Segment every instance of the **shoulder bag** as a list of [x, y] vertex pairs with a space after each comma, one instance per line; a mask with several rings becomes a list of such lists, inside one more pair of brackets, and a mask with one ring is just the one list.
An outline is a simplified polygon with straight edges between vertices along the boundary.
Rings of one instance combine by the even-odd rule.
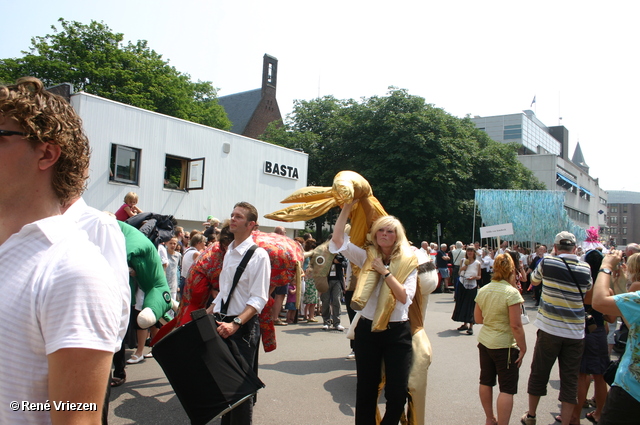
[[[254, 395], [257, 391], [265, 386], [252, 368], [241, 355], [235, 342], [219, 336], [214, 316], [206, 313], [204, 308], [191, 313], [193, 320], [168, 334], [155, 345], [152, 350], [155, 359], [160, 365], [180, 402], [188, 415], [192, 424], [205, 424], [223, 415]], [[236, 271], [229, 296], [220, 308], [225, 314], [232, 294], [257, 245], [253, 245], [246, 253]]]

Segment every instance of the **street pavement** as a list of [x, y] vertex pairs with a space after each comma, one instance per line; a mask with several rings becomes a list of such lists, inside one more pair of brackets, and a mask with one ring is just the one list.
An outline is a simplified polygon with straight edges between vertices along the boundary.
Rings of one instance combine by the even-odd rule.
[[[259, 377], [267, 386], [258, 392], [258, 400], [254, 410], [254, 424], [259, 425], [318, 425], [322, 424], [345, 425], [354, 423], [356, 377], [355, 361], [345, 359], [351, 350], [345, 332], [321, 330], [321, 322], [312, 324], [302, 323], [276, 328], [278, 348], [269, 354], [260, 349]], [[478, 395], [479, 363], [476, 337], [482, 325], [475, 325], [473, 336], [454, 330], [461, 324], [451, 320], [454, 303], [452, 294], [431, 294], [425, 324], [434, 351], [429, 376], [425, 424], [446, 425], [484, 424], [485, 419]], [[127, 366], [127, 381], [123, 386], [112, 389], [108, 423], [113, 425], [136, 424], [190, 424], [188, 418], [157, 362], [152, 358], [141, 363]], [[514, 398], [514, 407], [510, 424], [520, 424], [519, 418], [527, 408], [526, 388], [535, 340], [536, 329], [533, 324], [536, 314], [532, 299], [525, 297], [531, 323], [525, 326], [528, 349], [520, 374], [518, 393]], [[555, 424], [554, 418], [560, 411], [558, 399], [559, 381], [557, 363], [552, 372], [547, 396], [542, 398], [538, 410], [538, 425]], [[342, 323], [348, 326], [348, 317], [343, 310]], [[218, 425], [221, 420], [215, 419], [210, 424]], [[134, 351], [128, 350], [127, 357]], [[383, 399], [380, 406], [384, 410]], [[496, 386], [494, 400], [498, 391]]]

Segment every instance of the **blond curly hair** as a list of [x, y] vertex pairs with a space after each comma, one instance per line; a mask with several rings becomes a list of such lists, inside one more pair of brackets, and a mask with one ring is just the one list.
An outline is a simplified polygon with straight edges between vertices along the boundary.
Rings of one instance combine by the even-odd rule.
[[84, 190], [88, 173], [90, 150], [88, 140], [82, 128], [81, 120], [72, 107], [64, 98], [46, 91], [42, 82], [34, 77], [22, 77], [12, 85], [0, 86], [0, 114], [6, 119], [14, 119], [27, 135], [26, 138], [33, 143], [50, 143], [60, 146], [61, 154], [54, 167], [52, 186], [57, 197], [63, 203], [81, 195]]

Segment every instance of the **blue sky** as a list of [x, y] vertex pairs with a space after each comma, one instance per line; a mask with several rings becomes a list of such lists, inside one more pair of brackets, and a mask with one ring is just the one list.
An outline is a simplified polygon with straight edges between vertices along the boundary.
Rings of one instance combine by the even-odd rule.
[[[570, 136], [570, 155], [579, 141], [588, 165], [605, 190], [640, 190], [640, 179], [631, 179], [631, 171], [637, 167], [638, 133], [635, 128], [640, 91], [637, 53], [640, 29], [636, 21], [640, 11], [639, 2], [549, 1], [526, 2], [512, 1], [342, 1], [306, 2], [288, 0], [248, 1], [122, 1], [36, 0], [27, 7], [21, 2], [3, 2], [5, 21], [0, 27], [0, 58], [16, 57], [29, 48], [31, 37], [50, 33], [58, 18], [88, 23], [91, 19], [104, 22], [114, 31], [123, 33], [126, 41], [143, 39], [181, 72], [189, 73], [193, 78], [212, 82], [221, 96], [260, 87], [263, 54], [268, 53], [279, 59], [277, 99], [283, 115], [291, 111], [294, 99], [310, 99], [325, 95], [354, 99], [386, 94], [389, 86], [403, 88], [455, 116], [514, 114], [532, 108], [545, 125], [566, 125]], [[537, 103], [529, 107], [534, 96]]]

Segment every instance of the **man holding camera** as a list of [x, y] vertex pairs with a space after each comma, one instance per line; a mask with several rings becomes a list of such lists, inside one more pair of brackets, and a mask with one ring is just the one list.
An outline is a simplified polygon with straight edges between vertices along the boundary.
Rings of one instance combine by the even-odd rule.
[[323, 325], [322, 330], [328, 330], [331, 328], [338, 331], [344, 331], [344, 327], [340, 323], [341, 299], [344, 292], [345, 277], [345, 273], [347, 265], [347, 261], [341, 254], [337, 254], [334, 258], [331, 268], [327, 277], [329, 289], [325, 292], [321, 294]]
[[542, 294], [537, 319], [533, 324], [539, 328], [528, 382], [529, 410], [520, 418], [523, 425], [536, 425], [536, 412], [541, 396], [546, 395], [550, 372], [557, 358], [559, 362], [561, 414], [563, 425], [569, 424], [574, 406], [577, 402], [577, 391], [580, 362], [575, 360], [582, 357], [585, 332], [585, 314], [584, 303], [591, 304], [592, 279], [589, 265], [579, 260], [575, 254], [576, 248], [576, 237], [565, 230], [556, 235], [554, 243], [554, 255], [544, 257], [531, 275], [532, 285], [542, 285]]

